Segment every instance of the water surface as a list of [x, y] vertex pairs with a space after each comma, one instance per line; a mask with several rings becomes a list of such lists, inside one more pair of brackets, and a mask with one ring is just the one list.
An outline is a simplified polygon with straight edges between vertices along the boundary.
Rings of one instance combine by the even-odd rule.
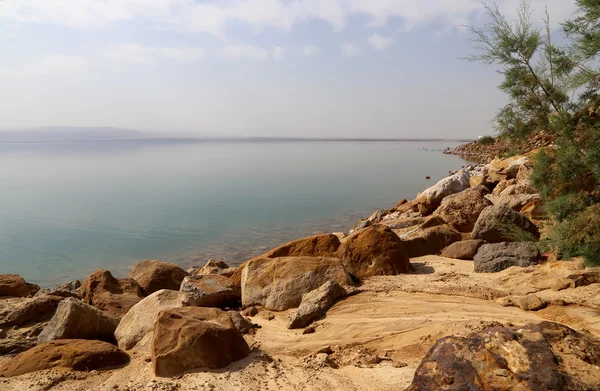
[[402, 198], [410, 199], [438, 179], [465, 163], [459, 157], [444, 155], [439, 151], [453, 143], [369, 142], [200, 142], [131, 141], [117, 142], [46, 144], [0, 144], [0, 273], [18, 273], [30, 281], [50, 286], [75, 278], [83, 279], [95, 269], [106, 268], [123, 277], [132, 265], [143, 259], [163, 259], [186, 266], [203, 263], [207, 258], [217, 258], [236, 264], [284, 242], [315, 233], [346, 231], [360, 218], [368, 215], [375, 209], [392, 207]]

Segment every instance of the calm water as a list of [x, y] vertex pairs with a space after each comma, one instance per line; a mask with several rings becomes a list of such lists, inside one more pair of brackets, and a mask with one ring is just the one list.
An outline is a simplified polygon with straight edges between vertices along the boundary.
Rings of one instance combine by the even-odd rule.
[[[444, 155], [439, 151], [451, 143], [351, 142], [211, 142], [187, 143], [135, 142], [52, 144], [0, 144], [0, 273], [17, 273], [29, 280], [48, 287], [74, 278], [82, 279], [97, 268], [106, 268], [123, 277], [132, 265], [143, 259], [169, 260], [184, 266], [203, 263], [207, 258], [220, 258], [235, 264], [284, 242], [315, 233], [346, 231], [360, 218], [368, 215], [375, 209], [393, 207], [400, 198], [411, 198], [435, 181], [465, 163], [458, 157]], [[432, 181], [425, 181], [425, 175], [432, 176]]]

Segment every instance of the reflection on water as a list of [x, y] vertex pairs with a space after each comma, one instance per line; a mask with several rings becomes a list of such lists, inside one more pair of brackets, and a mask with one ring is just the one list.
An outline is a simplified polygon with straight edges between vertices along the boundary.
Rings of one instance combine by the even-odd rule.
[[97, 268], [105, 268], [123, 276], [136, 261], [149, 258], [168, 260], [187, 266], [215, 257], [237, 264], [274, 246], [312, 233], [346, 231], [360, 218], [379, 208], [393, 206], [401, 198], [412, 198], [431, 183], [423, 178], [429, 174], [434, 180], [465, 163], [460, 158], [441, 154], [439, 150], [452, 145], [447, 143], [297, 142], [192, 142], [154, 140], [148, 141], [47, 144], [0, 144], [0, 273], [19, 273], [31, 281], [49, 285], [60, 283], [72, 278], [83, 278]]

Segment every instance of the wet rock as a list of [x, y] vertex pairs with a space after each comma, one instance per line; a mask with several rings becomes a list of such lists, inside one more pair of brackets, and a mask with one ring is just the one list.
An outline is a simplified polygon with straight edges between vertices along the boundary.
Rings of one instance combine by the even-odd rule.
[[461, 234], [454, 229], [446, 225], [445, 225], [424, 229], [419, 229], [404, 236], [402, 236], [402, 241], [408, 253], [408, 256], [412, 258], [427, 255], [440, 254], [443, 249], [453, 243], [461, 240], [462, 238]]
[[588, 336], [556, 323], [544, 322], [517, 328], [495, 327], [463, 337], [450, 336], [438, 340], [423, 360], [417, 370], [408, 391], [495, 390], [517, 390], [530, 391], [553, 390], [587, 390], [600, 389], [600, 372], [597, 367], [600, 362], [600, 343]]
[[470, 240], [460, 241], [453, 243], [444, 249], [441, 255], [442, 257], [465, 260], [472, 260], [475, 256], [482, 245], [486, 243], [484, 240], [473, 239], [475, 240]]
[[156, 376], [176, 376], [191, 370], [195, 370], [203, 368], [214, 369], [222, 368], [249, 355], [250, 349], [240, 332], [236, 328], [228, 314], [215, 308], [186, 307], [161, 312], [155, 324], [152, 348], [152, 361]]
[[190, 294], [197, 306], [206, 307], [217, 307], [224, 308], [238, 305], [241, 297], [241, 291], [240, 286], [236, 285], [227, 277], [221, 275], [209, 274], [210, 275], [191, 276], [187, 277], [182, 281], [180, 291]]
[[65, 368], [80, 371], [88, 371], [115, 367], [127, 364], [130, 360], [128, 355], [114, 346], [105, 342], [89, 340], [57, 340], [39, 345], [14, 357], [0, 366], [0, 375], [10, 377], [53, 368]]
[[174, 290], [178, 290], [183, 280], [188, 274], [187, 272], [176, 265], [166, 262], [154, 260], [145, 260], [135, 265], [129, 274], [129, 278], [135, 280], [142, 288], [144, 295], [149, 295], [159, 290], [165, 289]]
[[434, 214], [439, 216], [448, 224], [460, 232], [471, 232], [479, 216], [484, 209], [493, 203], [484, 197], [490, 192], [486, 187], [480, 186], [475, 188], [470, 188], [464, 191], [449, 196], [444, 199], [439, 207]]
[[418, 195], [417, 198], [419, 212], [424, 215], [428, 215], [434, 212], [441, 203], [444, 198], [452, 194], [458, 193], [470, 187], [470, 174], [465, 171], [461, 171], [440, 181], [435, 185], [427, 189]]
[[538, 264], [543, 261], [539, 250], [535, 243], [531, 242], [516, 242], [512, 243], [506, 242], [501, 243], [485, 244], [480, 247], [474, 259], [474, 270], [478, 273], [492, 273], [499, 272], [513, 266], [526, 267]]
[[82, 339], [99, 340], [109, 342], [115, 342], [114, 334], [118, 321], [114, 318], [108, 316], [98, 309], [86, 304], [75, 298], [70, 297], [61, 301], [54, 315], [37, 339], [37, 344], [59, 339]]
[[490, 206], [481, 213], [476, 223], [472, 233], [472, 238], [485, 240], [491, 243], [496, 243], [508, 241], [513, 241], [524, 233], [534, 239], [539, 239], [540, 235], [538, 228], [525, 216], [505, 206]]
[[314, 320], [325, 316], [327, 311], [338, 299], [347, 295], [347, 291], [336, 282], [328, 281], [319, 288], [308, 293], [303, 296], [302, 301], [296, 312], [292, 316], [288, 325], [288, 329], [294, 329], [303, 328], [309, 325]]
[[155, 321], [161, 311], [196, 305], [195, 301], [188, 293], [170, 290], [160, 290], [145, 298], [133, 306], [121, 320], [118, 325], [114, 333], [116, 339], [120, 348], [126, 350], [130, 350], [137, 346], [145, 346], [150, 344]]
[[104, 311], [109, 315], [120, 319], [123, 316], [138, 302], [144, 297], [142, 289], [136, 281], [130, 278], [124, 279], [115, 279], [110, 272], [106, 270], [96, 270], [93, 274], [88, 277], [82, 284], [80, 291], [81, 296], [84, 303], [91, 305]]
[[260, 305], [269, 310], [282, 311], [300, 306], [303, 295], [319, 287], [327, 281], [334, 281], [343, 286], [352, 284], [352, 280], [340, 261], [335, 258], [303, 257], [286, 257], [282, 258], [269, 258], [257, 259], [250, 261], [244, 270], [242, 278], [242, 306]]
[[348, 238], [339, 248], [338, 255], [347, 271], [359, 279], [380, 275], [393, 275], [410, 272], [412, 270], [406, 249], [403, 243], [400, 239], [390, 228], [380, 225], [375, 225], [355, 233]]
[[35, 284], [28, 283], [20, 276], [15, 274], [0, 274], [0, 297], [25, 297], [35, 295], [41, 288]]

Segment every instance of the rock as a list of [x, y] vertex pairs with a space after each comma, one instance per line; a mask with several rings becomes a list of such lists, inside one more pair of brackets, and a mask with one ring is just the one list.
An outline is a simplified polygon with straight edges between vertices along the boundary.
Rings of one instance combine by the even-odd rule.
[[418, 203], [415, 201], [407, 201], [403, 198], [390, 212], [398, 213], [401, 214], [409, 212], [417, 212], [418, 210]]
[[205, 266], [201, 267], [192, 267], [187, 271], [190, 276], [195, 276], [213, 274], [224, 275], [222, 276], [231, 277], [236, 269], [234, 268], [230, 268], [225, 262], [218, 260], [209, 259]]
[[35, 346], [37, 337], [43, 330], [47, 324], [47, 322], [42, 322], [36, 323], [22, 327], [11, 327], [0, 329], [0, 356], [5, 355], [14, 355], [30, 349]]
[[229, 278], [221, 275], [213, 274], [208, 275], [192, 276], [187, 277], [182, 281], [180, 290], [189, 294], [194, 300], [197, 306], [204, 307], [222, 307], [235, 306], [239, 303], [241, 296], [240, 286], [233, 284]]
[[539, 250], [535, 243], [531, 242], [517, 242], [513, 243], [503, 242], [504, 243], [485, 244], [480, 247], [474, 258], [474, 271], [478, 273], [493, 273], [501, 271], [513, 266], [526, 267], [538, 264], [542, 262], [542, 258]]
[[349, 233], [351, 234], [355, 232], [369, 227], [373, 225], [373, 223], [371, 220], [367, 219], [362, 219], [351, 229]]
[[48, 324], [37, 338], [38, 344], [61, 339], [80, 339], [99, 340], [109, 342], [115, 342], [114, 332], [118, 324], [117, 320], [106, 315], [101, 311], [75, 298], [71, 297], [61, 301], [54, 315]]
[[96, 270], [93, 274], [88, 277], [82, 284], [80, 291], [83, 302], [93, 306], [102, 310], [111, 316], [120, 318], [126, 314], [129, 310], [132, 307], [144, 297], [142, 289], [136, 281], [130, 278], [126, 279], [115, 279], [110, 272], [106, 270]]
[[186, 307], [161, 312], [155, 324], [152, 348], [152, 362], [156, 376], [170, 377], [180, 375], [187, 371], [203, 368], [216, 369], [225, 367], [232, 363], [248, 356], [250, 351], [249, 347], [239, 331], [235, 327], [228, 314], [220, 310], [213, 308]]
[[383, 217], [388, 214], [388, 212], [384, 210], [376, 210], [367, 220], [375, 224], [380, 222]]
[[56, 287], [55, 290], [62, 291], [74, 291], [81, 287], [81, 282], [78, 280], [71, 280]]
[[480, 185], [484, 185], [485, 181], [486, 178], [482, 175], [477, 175], [475, 176], [470, 176], [469, 182], [470, 186], [470, 187], [474, 188]]
[[159, 290], [165, 289], [174, 290], [178, 290], [183, 280], [188, 274], [187, 272], [176, 265], [166, 262], [154, 260], [145, 260], [135, 265], [129, 274], [129, 278], [135, 280], [141, 287], [145, 295], [149, 295]]
[[600, 360], [600, 343], [589, 336], [577, 332], [563, 325], [549, 322], [544, 322], [537, 324], [530, 324], [523, 327], [495, 327], [471, 334], [465, 337], [450, 336], [440, 339], [429, 351], [418, 367], [408, 391], [424, 391], [437, 390], [442, 391], [465, 390], [517, 390], [530, 391], [553, 390], [589, 390], [600, 389], [600, 372], [597, 367]]
[[420, 229], [402, 237], [402, 242], [404, 245], [410, 258], [436, 254], [440, 254], [443, 249], [453, 243], [461, 240], [462, 238], [461, 234], [452, 228], [446, 225], [424, 229]]
[[443, 179], [433, 186], [420, 193], [417, 197], [419, 212], [424, 215], [428, 215], [434, 212], [441, 203], [444, 198], [452, 194], [458, 193], [466, 189], [470, 186], [470, 174], [464, 170], [453, 175]]
[[464, 260], [472, 260], [477, 253], [479, 249], [486, 242], [483, 240], [479, 240], [475, 239], [473, 240], [469, 240], [461, 241], [453, 243], [444, 249], [441, 255], [443, 257]]
[[[336, 257], [338, 249], [341, 244], [340, 240], [337, 235], [329, 234], [325, 234], [306, 237], [287, 243], [253, 259], [288, 257]], [[231, 277], [233, 284], [240, 286], [242, 273], [248, 261], [238, 267]]]
[[498, 195], [502, 196], [519, 195], [530, 194], [537, 194], [537, 191], [533, 188], [529, 182], [520, 182], [516, 181], [516, 184], [509, 186], [505, 189]]
[[26, 297], [31, 295], [35, 295], [41, 288], [35, 284], [27, 283], [21, 276], [14, 274], [0, 274], [0, 297]]
[[542, 200], [540, 194], [518, 194], [516, 195], [502, 195], [498, 196], [490, 195], [486, 196], [487, 199], [491, 201], [494, 205], [499, 206], [505, 206], [518, 212], [526, 205], [532, 202], [536, 201], [538, 202]]
[[382, 275], [395, 275], [403, 273], [408, 273], [412, 270], [410, 264], [406, 249], [398, 236], [389, 228], [382, 225], [375, 225], [355, 233], [349, 237], [339, 249], [338, 255], [347, 271], [357, 278], [362, 279], [373, 276]]
[[448, 224], [460, 232], [471, 232], [479, 216], [484, 209], [493, 203], [484, 197], [490, 192], [486, 187], [481, 186], [474, 188], [470, 188], [464, 191], [445, 197], [440, 206], [433, 214], [439, 216]]
[[256, 307], [252, 306], [249, 307], [244, 309], [241, 313], [243, 316], [248, 317], [252, 317], [257, 315], [258, 314], [258, 310]]
[[517, 181], [514, 179], [509, 180], [503, 179], [495, 186], [493, 192], [492, 190], [492, 195], [495, 195], [500, 196], [503, 191], [512, 186], [516, 185]]
[[535, 294], [531, 294], [522, 298], [518, 300], [518, 306], [522, 309], [526, 311], [537, 311], [546, 307], [546, 303], [537, 296]]
[[487, 208], [481, 213], [474, 227], [472, 234], [472, 239], [482, 239], [488, 242], [493, 243], [508, 241], [513, 241], [523, 236], [529, 236], [533, 239], [539, 239], [540, 235], [538, 228], [525, 216], [505, 206], [498, 206], [494, 205]]
[[528, 158], [523, 156], [509, 157], [511, 158], [501, 159], [496, 158], [492, 161], [489, 166], [488, 171], [489, 180], [493, 183], [499, 183], [504, 179], [508, 180], [515, 179], [522, 166], [527, 165], [528, 163]]
[[130, 359], [128, 355], [114, 346], [106, 342], [89, 340], [57, 340], [39, 345], [14, 357], [0, 366], [0, 375], [10, 377], [53, 368], [65, 368], [80, 371], [87, 371], [117, 367], [129, 363]]
[[531, 220], [543, 220], [547, 218], [547, 212], [543, 200], [539, 199], [537, 199], [533, 201], [522, 207], [522, 208], [519, 212]]
[[302, 301], [296, 312], [292, 316], [288, 325], [288, 329], [294, 329], [303, 328], [309, 325], [314, 320], [323, 317], [327, 311], [338, 299], [347, 295], [347, 291], [336, 282], [328, 281], [319, 288], [308, 293], [303, 296]]
[[251, 322], [241, 315], [239, 312], [231, 310], [226, 313], [230, 316], [230, 318], [236, 328], [237, 329], [243, 334], [247, 334], [254, 326]]
[[242, 306], [260, 305], [269, 310], [282, 311], [300, 306], [303, 295], [319, 287], [327, 281], [334, 281], [343, 286], [352, 284], [352, 280], [340, 261], [334, 258], [304, 257], [286, 257], [282, 258], [271, 258], [255, 259], [249, 262], [243, 272], [242, 279]]
[[187, 293], [171, 290], [160, 290], [145, 298], [133, 306], [121, 320], [118, 325], [114, 333], [116, 339], [120, 348], [126, 350], [130, 350], [137, 346], [145, 346], [150, 344], [155, 321], [161, 311], [196, 305], [195, 301]]
[[15, 307], [10, 309], [6, 312], [0, 314], [0, 327], [15, 326], [20, 326], [32, 322], [36, 322], [36, 323], [48, 321], [52, 318], [60, 302], [64, 299], [63, 297], [48, 295], [41, 295], [24, 301]]

